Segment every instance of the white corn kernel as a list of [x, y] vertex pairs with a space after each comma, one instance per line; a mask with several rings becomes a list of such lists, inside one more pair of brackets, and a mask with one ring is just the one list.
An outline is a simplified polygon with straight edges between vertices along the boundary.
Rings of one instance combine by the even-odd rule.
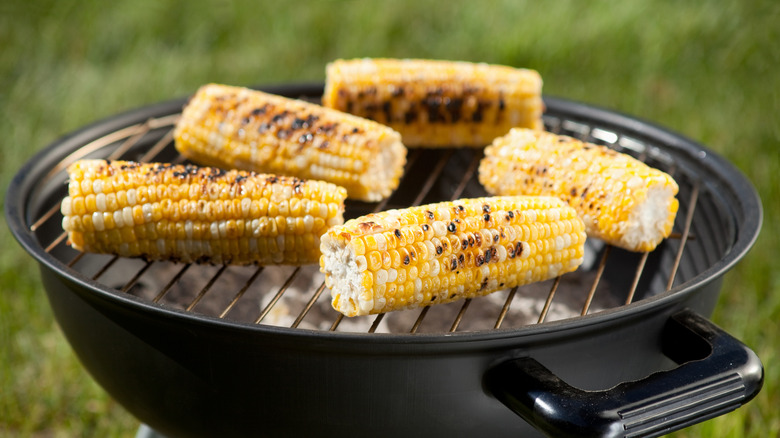
[[128, 189], [126, 192], [127, 202], [128, 206], [132, 206], [136, 205], [137, 201], [137, 194], [135, 189]]
[[68, 216], [72, 214], [72, 198], [68, 196], [69, 197], [65, 197], [61, 203], [61, 208], [60, 210], [63, 216]]

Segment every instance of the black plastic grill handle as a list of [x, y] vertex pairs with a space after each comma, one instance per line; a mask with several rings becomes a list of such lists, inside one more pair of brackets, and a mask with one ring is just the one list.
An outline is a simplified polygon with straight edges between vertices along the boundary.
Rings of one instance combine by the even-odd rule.
[[486, 386], [499, 400], [528, 422], [547, 435], [558, 437], [650, 437], [659, 436], [729, 412], [748, 402], [759, 392], [763, 383], [763, 367], [758, 357], [752, 350], [705, 318], [692, 311], [685, 309], [671, 316], [662, 335], [662, 347], [665, 354], [681, 365], [671, 370], [658, 372], [636, 381], [625, 382], [604, 391], [586, 391], [570, 386], [533, 358], [527, 357], [506, 361], [489, 370], [485, 376]]

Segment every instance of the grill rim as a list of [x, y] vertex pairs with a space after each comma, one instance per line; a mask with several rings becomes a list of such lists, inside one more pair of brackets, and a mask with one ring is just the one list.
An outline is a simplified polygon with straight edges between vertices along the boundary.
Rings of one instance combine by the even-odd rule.
[[[7, 190], [5, 212], [8, 225], [17, 240], [41, 265], [77, 286], [85, 287], [89, 299], [100, 299], [124, 307], [124, 311], [140, 314], [158, 313], [176, 324], [183, 323], [212, 326], [219, 329], [264, 334], [287, 338], [308, 338], [358, 341], [362, 344], [455, 344], [540, 335], [612, 325], [642, 312], [654, 312], [676, 304], [695, 292], [718, 280], [751, 249], [760, 232], [764, 213], [757, 192], [751, 182], [732, 164], [708, 148], [675, 132], [639, 118], [593, 105], [551, 96], [544, 96], [545, 109], [564, 118], [579, 119], [652, 144], [658, 144], [696, 166], [695, 168], [713, 179], [705, 179], [701, 183], [728, 189], [728, 199], [722, 203], [731, 210], [727, 213], [735, 224], [736, 235], [726, 254], [702, 272], [686, 282], [654, 296], [587, 315], [519, 327], [448, 333], [378, 333], [338, 332], [242, 323], [166, 307], [107, 287], [67, 267], [65, 263], [45, 252], [30, 227], [35, 220], [27, 207], [32, 203], [37, 180], [26, 175], [45, 175], [63, 158], [72, 153], [74, 145], [82, 145], [93, 139], [129, 125], [140, 123], [152, 116], [160, 117], [179, 112], [190, 97], [181, 98], [138, 108], [98, 120], [53, 142], [30, 159], [13, 178]], [[320, 82], [299, 84], [283, 84], [255, 87], [271, 93], [309, 95], [321, 94], [323, 86]], [[722, 197], [727, 195], [719, 190]]]

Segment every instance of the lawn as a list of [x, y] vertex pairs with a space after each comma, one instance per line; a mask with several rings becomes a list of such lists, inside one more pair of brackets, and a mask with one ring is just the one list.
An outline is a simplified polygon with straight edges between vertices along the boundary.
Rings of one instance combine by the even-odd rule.
[[[780, 139], [780, 4], [771, 0], [747, 2], [696, 2], [642, 1], [627, 2], [435, 1], [430, 0], [366, 1], [181, 1], [85, 2], [8, 0], [0, 4], [0, 197], [18, 168], [47, 144], [78, 127], [125, 110], [187, 95], [207, 81], [241, 85], [323, 81], [325, 64], [332, 59], [369, 56], [438, 58], [488, 62], [537, 69], [545, 80], [544, 92], [609, 108], [649, 120], [701, 142], [734, 163], [756, 185], [764, 204], [763, 232], [751, 253], [728, 275], [712, 320], [755, 350], [765, 365], [765, 385], [755, 400], [736, 411], [674, 434], [680, 437], [763, 437], [780, 435], [780, 352], [776, 338], [780, 328], [780, 278], [774, 257], [780, 255], [780, 155], [777, 150]], [[64, 437], [83, 436], [133, 437], [139, 423], [92, 381], [70, 350], [48, 307], [34, 261], [20, 248], [4, 225], [0, 230], [0, 422], [0, 436]]]

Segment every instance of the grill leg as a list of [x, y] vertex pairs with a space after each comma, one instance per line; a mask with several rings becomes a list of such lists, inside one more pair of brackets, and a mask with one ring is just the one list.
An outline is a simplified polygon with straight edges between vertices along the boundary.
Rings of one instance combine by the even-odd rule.
[[165, 436], [157, 432], [145, 424], [141, 424], [134, 438], [166, 438]]

